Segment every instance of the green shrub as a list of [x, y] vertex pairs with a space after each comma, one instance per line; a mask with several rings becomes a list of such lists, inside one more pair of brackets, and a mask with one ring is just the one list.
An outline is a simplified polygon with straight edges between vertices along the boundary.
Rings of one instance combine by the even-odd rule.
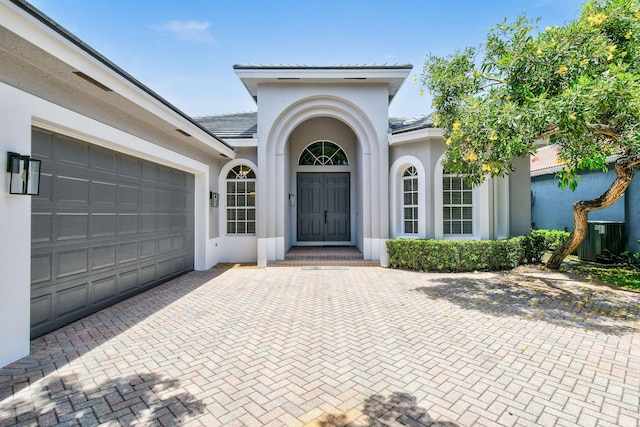
[[472, 240], [460, 241], [438, 240], [394, 239], [387, 241], [390, 267], [395, 268], [423, 271], [462, 272], [475, 271], [492, 271], [510, 269], [527, 262], [540, 262], [544, 249], [542, 236], [523, 236], [504, 240]]
[[533, 230], [530, 236], [542, 236], [544, 239], [544, 245], [546, 250], [550, 251], [554, 251], [570, 236], [569, 232], [557, 230], [543, 230]]

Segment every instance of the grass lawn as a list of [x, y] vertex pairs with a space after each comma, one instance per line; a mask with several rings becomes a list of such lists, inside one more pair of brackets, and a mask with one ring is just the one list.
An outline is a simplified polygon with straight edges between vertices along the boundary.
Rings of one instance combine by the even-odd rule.
[[574, 256], [569, 256], [565, 261], [565, 265], [560, 269], [566, 271], [570, 271], [586, 278], [592, 279], [630, 289], [640, 290], [640, 268], [628, 265], [613, 265], [597, 264], [579, 260], [579, 258]]

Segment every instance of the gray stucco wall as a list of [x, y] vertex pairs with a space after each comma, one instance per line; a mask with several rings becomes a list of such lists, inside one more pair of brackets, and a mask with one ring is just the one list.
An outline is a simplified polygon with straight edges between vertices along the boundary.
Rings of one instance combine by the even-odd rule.
[[[531, 178], [531, 189], [532, 221], [536, 229], [551, 229], [573, 231], [573, 215], [572, 206], [575, 201], [593, 199], [602, 195], [616, 178], [615, 172], [610, 164], [610, 170], [606, 172], [586, 172], [582, 174], [582, 179], [574, 193], [569, 189], [562, 190], [558, 185], [558, 181], [554, 174], [542, 175]], [[625, 222], [628, 236], [628, 250], [639, 251], [637, 240], [640, 239], [640, 185], [637, 176], [627, 190], [626, 194], [613, 205], [604, 209], [590, 212], [589, 221], [618, 221]]]
[[516, 171], [509, 175], [509, 197], [510, 225], [509, 230], [511, 237], [530, 234], [531, 229], [532, 215], [529, 192], [527, 191], [530, 187], [530, 176], [529, 172], [530, 164], [529, 156], [525, 158], [517, 158], [513, 159], [512, 163]]

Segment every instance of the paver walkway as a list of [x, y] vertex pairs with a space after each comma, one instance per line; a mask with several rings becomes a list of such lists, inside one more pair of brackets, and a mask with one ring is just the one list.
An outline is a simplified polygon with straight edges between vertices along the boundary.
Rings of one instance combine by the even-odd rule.
[[167, 425], [382, 426], [386, 425], [495, 426], [638, 426], [640, 419], [640, 294], [572, 282], [565, 275], [524, 268], [510, 273], [430, 274], [375, 268], [343, 267], [232, 269], [192, 273], [33, 341], [32, 355], [0, 370], [0, 425]]

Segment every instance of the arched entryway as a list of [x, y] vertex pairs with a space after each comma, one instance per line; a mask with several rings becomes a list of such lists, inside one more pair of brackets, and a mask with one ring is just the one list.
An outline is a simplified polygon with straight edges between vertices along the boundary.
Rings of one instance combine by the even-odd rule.
[[[295, 245], [352, 245], [351, 222], [351, 169], [346, 151], [337, 143], [325, 139], [321, 139], [307, 145], [299, 155], [296, 167], [296, 220]], [[313, 135], [304, 134], [301, 138], [309, 138], [313, 139]], [[343, 123], [332, 123], [339, 128]], [[332, 118], [329, 122], [336, 122]]]

